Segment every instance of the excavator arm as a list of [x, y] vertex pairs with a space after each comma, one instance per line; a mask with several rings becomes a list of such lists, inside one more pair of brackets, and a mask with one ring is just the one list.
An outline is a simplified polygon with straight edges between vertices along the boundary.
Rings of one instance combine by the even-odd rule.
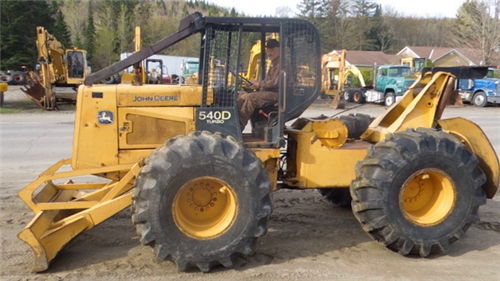
[[358, 68], [354, 65], [350, 64], [351, 65], [347, 65], [345, 69], [346, 74], [346, 78], [350, 72], [351, 73], [356, 77], [358, 78], [360, 83], [361, 87], [366, 87], [366, 83], [365, 82], [362, 74]]
[[31, 100], [41, 108], [50, 109], [55, 109], [55, 96], [52, 88], [52, 84], [64, 75], [63, 67], [64, 59], [63, 61], [64, 48], [60, 42], [43, 27], [37, 27], [36, 35], [37, 33], [36, 43], [38, 54], [37, 61], [40, 67], [39, 75], [37, 75], [33, 72], [30, 73], [28, 85], [22, 89]]
[[[82, 82], [89, 72], [86, 60], [86, 51], [77, 48], [67, 49], [51, 34], [43, 27], [38, 26], [36, 33], [36, 44], [38, 52], [37, 61], [40, 67], [39, 73], [29, 72], [28, 80], [28, 84], [21, 89], [32, 101], [40, 107], [49, 110], [57, 109], [55, 93], [53, 89], [54, 85], [68, 86], [75, 86]], [[76, 101], [76, 93], [69, 98]]]

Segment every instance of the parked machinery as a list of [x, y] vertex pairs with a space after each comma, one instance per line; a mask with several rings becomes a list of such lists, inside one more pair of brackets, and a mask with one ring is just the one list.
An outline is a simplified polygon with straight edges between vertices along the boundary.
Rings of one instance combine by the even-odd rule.
[[76, 101], [76, 92], [55, 95], [54, 87], [76, 87], [83, 82], [86, 77], [90, 74], [90, 69], [87, 64], [86, 51], [81, 49], [64, 47], [60, 42], [43, 27], [37, 27], [37, 36], [36, 41], [38, 53], [37, 61], [40, 68], [38, 72], [29, 72], [28, 84], [21, 88], [33, 102], [42, 108], [49, 110], [57, 109], [57, 100], [62, 99]]
[[[56, 163], [18, 194], [36, 215], [18, 237], [31, 246], [35, 254], [34, 271], [44, 271], [64, 245], [75, 237], [127, 207], [132, 205], [132, 219], [142, 244], [151, 246], [159, 259], [174, 261], [180, 270], [196, 267], [205, 272], [220, 264], [230, 268], [238, 255], [248, 255], [254, 252], [257, 239], [266, 234], [268, 220], [273, 209], [271, 192], [283, 188], [308, 189], [351, 189], [353, 213], [369, 235], [389, 248], [403, 255], [418, 254], [423, 257], [435, 252], [446, 252], [454, 241], [461, 238], [478, 216], [478, 207], [494, 196], [499, 185], [499, 162], [491, 145], [477, 124], [461, 118], [441, 119], [446, 102], [452, 94], [456, 78], [485, 76], [482, 68], [462, 69], [449, 72], [426, 71], [403, 98], [371, 123], [370, 117], [356, 116], [337, 118], [297, 118], [290, 127], [284, 124], [298, 117], [317, 99], [321, 91], [321, 58], [319, 33], [311, 23], [297, 19], [267, 18], [227, 18], [205, 17], [196, 12], [182, 20], [177, 32], [119, 62], [88, 77], [79, 88], [72, 157]], [[240, 63], [243, 38], [258, 38], [263, 43], [270, 33], [279, 33], [281, 69], [278, 107], [258, 134], [242, 133], [236, 108], [237, 91], [242, 80], [237, 73]], [[197, 85], [99, 85], [93, 84], [190, 36], [200, 36], [200, 74]], [[99, 183], [64, 182], [81, 175], [93, 175], [103, 180]], [[305, 73], [310, 79], [300, 79]]]
[[[500, 70], [496, 69], [489, 69], [488, 75], [482, 78], [478, 79], [463, 79], [459, 80], [459, 92], [460, 96], [463, 100], [472, 104], [479, 107], [484, 107], [490, 104], [500, 104]], [[497, 72], [497, 75], [494, 75], [495, 71]]]
[[[335, 51], [335, 50], [322, 56], [322, 95], [333, 97], [333, 108], [341, 108], [345, 107], [345, 101], [351, 102], [360, 100], [364, 97], [363, 94], [366, 90], [366, 85], [363, 77], [359, 69], [355, 65], [349, 64], [346, 60], [347, 50]], [[346, 86], [352, 84], [348, 81], [353, 77], [358, 78], [361, 88], [347, 88]]]
[[4, 102], [4, 91], [5, 93], [8, 89], [8, 84], [3, 82], [0, 82], [0, 107], [2, 107]]

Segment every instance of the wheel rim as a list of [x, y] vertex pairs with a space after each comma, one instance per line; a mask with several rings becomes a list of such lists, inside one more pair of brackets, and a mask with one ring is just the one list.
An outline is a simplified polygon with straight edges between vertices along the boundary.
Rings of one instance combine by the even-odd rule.
[[359, 101], [361, 97], [360, 98], [360, 93], [359, 92], [355, 92], [353, 96], [354, 101]]
[[394, 96], [390, 95], [387, 95], [385, 99], [385, 102], [387, 106], [391, 106], [394, 102]]
[[456, 197], [455, 185], [448, 175], [441, 171], [436, 169], [424, 169], [413, 174], [404, 184], [400, 194], [400, 206], [405, 217], [411, 222], [417, 225], [427, 227], [439, 224], [448, 217], [454, 208]]
[[475, 98], [475, 104], [478, 105], [482, 105], [484, 103], [485, 99], [485, 97], [483, 95], [479, 94], [480, 95], [476, 95]]
[[197, 239], [211, 239], [223, 235], [232, 225], [237, 215], [238, 206], [238, 202], [234, 192], [230, 186], [222, 180], [211, 177], [201, 177], [190, 181], [183, 185], [175, 196], [172, 208], [173, 216], [175, 223], [182, 232], [191, 237]]

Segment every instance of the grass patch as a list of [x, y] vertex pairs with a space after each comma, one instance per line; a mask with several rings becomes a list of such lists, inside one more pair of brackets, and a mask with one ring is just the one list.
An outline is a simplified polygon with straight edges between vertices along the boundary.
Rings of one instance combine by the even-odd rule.
[[[28, 113], [43, 113], [48, 111], [39, 107], [30, 100], [16, 100], [14, 101], [6, 101], [0, 109], [0, 114], [7, 114]], [[64, 103], [60, 103], [58, 106], [59, 110], [74, 110], [76, 105]]]

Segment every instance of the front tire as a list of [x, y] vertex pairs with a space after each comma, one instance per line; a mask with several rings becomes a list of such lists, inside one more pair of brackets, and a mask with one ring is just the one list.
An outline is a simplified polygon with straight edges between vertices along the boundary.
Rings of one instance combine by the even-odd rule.
[[423, 257], [435, 252], [446, 253], [452, 243], [463, 236], [471, 224], [478, 221], [478, 207], [486, 202], [486, 197], [481, 187], [486, 179], [483, 173], [478, 167], [479, 160], [460, 142], [446, 133], [428, 129], [418, 129], [399, 132], [372, 147], [366, 158], [356, 166], [356, 178], [351, 185], [351, 194], [353, 198], [353, 212], [365, 231], [374, 239], [383, 243], [390, 249], [398, 252], [403, 255], [418, 254]]
[[185, 136], [177, 137], [167, 142], [164, 147], [156, 149], [147, 159], [137, 178], [133, 195], [133, 221], [140, 236], [141, 243], [153, 247], [158, 258], [162, 260], [173, 260], [181, 271], [193, 267], [198, 267], [201, 271], [206, 272], [216, 265], [221, 264], [226, 267], [232, 266], [235, 258], [240, 254], [247, 255], [253, 253], [256, 240], [267, 232], [267, 222], [272, 210], [272, 203], [270, 198], [271, 184], [266, 171], [257, 157], [234, 138], [206, 132], [195, 132]]
[[475, 106], [481, 107], [485, 107], [487, 104], [487, 97], [484, 91], [478, 91], [474, 96], [472, 101]]
[[384, 99], [385, 106], [389, 107], [393, 105], [396, 101], [396, 96], [394, 92], [387, 92]]

